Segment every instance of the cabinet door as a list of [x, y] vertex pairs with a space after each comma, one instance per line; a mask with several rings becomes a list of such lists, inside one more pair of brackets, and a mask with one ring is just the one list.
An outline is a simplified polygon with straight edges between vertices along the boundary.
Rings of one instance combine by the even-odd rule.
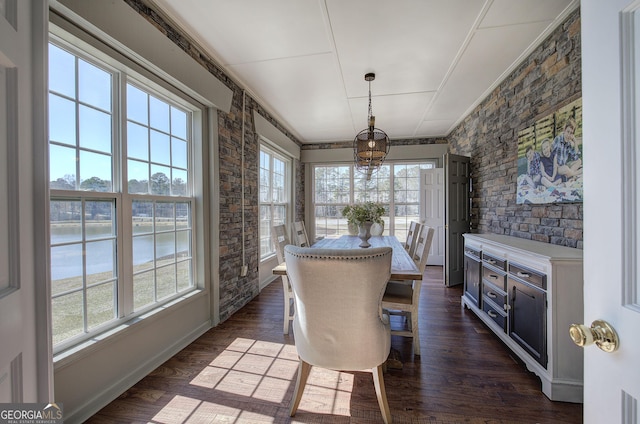
[[465, 291], [464, 295], [471, 300], [478, 307], [480, 307], [480, 260], [466, 254], [464, 256], [464, 287]]
[[508, 281], [509, 291], [509, 298], [511, 307], [509, 310], [509, 336], [524, 349], [543, 366], [547, 367], [546, 336], [546, 292], [537, 288], [509, 277]]

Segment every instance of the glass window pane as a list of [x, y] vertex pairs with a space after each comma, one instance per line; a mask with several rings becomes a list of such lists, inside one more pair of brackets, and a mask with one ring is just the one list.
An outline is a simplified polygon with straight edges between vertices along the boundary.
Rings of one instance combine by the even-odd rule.
[[49, 94], [49, 139], [54, 142], [66, 144], [72, 146], [76, 146], [76, 116], [75, 103], [54, 94]]
[[171, 264], [157, 269], [156, 271], [157, 293], [157, 301], [170, 296], [177, 292], [176, 283], [176, 269], [175, 264]]
[[176, 270], [178, 287], [178, 291], [182, 291], [191, 287], [193, 282], [191, 271], [191, 260], [188, 260], [180, 262], [176, 265]]
[[113, 201], [87, 201], [85, 204], [85, 223], [86, 239], [89, 240], [97, 238], [101, 238], [115, 236], [114, 207]]
[[154, 302], [154, 271], [149, 271], [134, 276], [133, 282], [134, 302], [134, 310], [138, 310]]
[[147, 234], [152, 233], [154, 229], [153, 224], [153, 202], [149, 201], [134, 201], [132, 205], [132, 216], [133, 234]]
[[155, 231], [159, 232], [162, 231], [175, 230], [175, 223], [174, 204], [166, 202], [158, 202], [155, 206]]
[[127, 161], [127, 169], [129, 181], [128, 182], [128, 192], [133, 194], [140, 193], [149, 193], [149, 167], [148, 163], [138, 161], [131, 160]]
[[189, 203], [176, 203], [176, 225], [177, 229], [189, 228], [191, 227], [190, 218], [190, 207]]
[[75, 77], [76, 73], [75, 66], [75, 56], [52, 44], [49, 44], [49, 90], [62, 94], [71, 98], [75, 98]]
[[82, 239], [82, 205], [80, 201], [70, 200], [54, 200], [50, 202], [50, 232], [51, 244], [55, 245], [57, 244], [73, 242], [80, 242]]
[[49, 187], [53, 189], [68, 190], [76, 190], [76, 149], [59, 146], [55, 144], [51, 144], [49, 147], [49, 181], [51, 181]]
[[104, 240], [102, 241], [90, 242], [86, 243], [86, 273], [87, 284], [89, 285], [104, 281], [115, 277], [115, 240]]
[[163, 133], [153, 130], [152, 129], [150, 133], [151, 143], [151, 161], [162, 164], [169, 165], [171, 164], [171, 157], [170, 140], [169, 136]]
[[127, 153], [128, 157], [149, 161], [149, 135], [148, 128], [132, 122], [127, 122]]
[[183, 139], [187, 139], [187, 115], [185, 112], [174, 107], [171, 107], [171, 134], [174, 136], [179, 137]]
[[51, 247], [51, 268], [52, 294], [55, 294], [78, 288], [82, 286], [83, 267], [82, 244], [74, 244], [70, 245], [64, 245]]
[[84, 326], [83, 313], [84, 309], [83, 304], [83, 297], [82, 292], [77, 292], [59, 297], [52, 298], [52, 312], [53, 344], [55, 345], [69, 338], [83, 333]]
[[111, 111], [111, 95], [112, 91], [111, 80], [111, 74], [81, 59], [78, 62], [78, 97], [80, 101], [106, 111]]
[[81, 147], [107, 153], [112, 153], [112, 123], [110, 114], [91, 108], [84, 106], [80, 106], [79, 111], [79, 143]]
[[148, 125], [148, 95], [143, 91], [127, 83], [127, 100], [126, 105], [127, 115], [127, 119], [138, 122], [144, 125]]
[[180, 139], [172, 138], [171, 155], [171, 162], [173, 166], [186, 169], [188, 164], [187, 159], [187, 143]]
[[184, 196], [188, 194], [187, 185], [187, 181], [188, 175], [186, 170], [182, 170], [174, 168], [172, 168], [173, 179], [172, 182], [172, 195], [177, 196]]
[[166, 103], [152, 96], [149, 97], [150, 123], [151, 127], [169, 134], [170, 128], [170, 124], [169, 105]]
[[151, 194], [160, 195], [170, 195], [170, 168], [168, 167], [156, 165], [151, 165], [151, 177], [150, 182]]
[[133, 258], [134, 272], [152, 268], [154, 264], [154, 237], [152, 234], [147, 236], [137, 236], [133, 238]]
[[177, 251], [176, 255], [178, 259], [183, 258], [191, 257], [191, 231], [180, 231], [176, 233]]
[[156, 234], [156, 257], [158, 262], [164, 263], [168, 261], [174, 261], [176, 248], [175, 243], [175, 235], [174, 231], [169, 233], [160, 233]]
[[87, 312], [88, 328], [90, 329], [105, 323], [115, 318], [115, 300], [114, 296], [115, 292], [114, 282], [110, 282], [91, 287], [87, 289]]
[[80, 151], [80, 190], [103, 192], [112, 191], [111, 162], [111, 156], [107, 155], [84, 151]]

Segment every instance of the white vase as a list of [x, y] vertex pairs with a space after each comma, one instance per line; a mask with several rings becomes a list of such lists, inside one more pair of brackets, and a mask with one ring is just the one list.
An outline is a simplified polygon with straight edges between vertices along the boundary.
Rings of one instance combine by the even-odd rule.
[[372, 236], [381, 236], [384, 230], [384, 222], [381, 224], [377, 223], [373, 223], [373, 224], [371, 227], [371, 231], [370, 231]]
[[361, 240], [359, 247], [363, 248], [367, 248], [371, 246], [368, 241], [371, 236], [370, 230], [373, 223], [371, 221], [367, 221], [362, 223], [358, 226], [359, 231], [358, 236]]

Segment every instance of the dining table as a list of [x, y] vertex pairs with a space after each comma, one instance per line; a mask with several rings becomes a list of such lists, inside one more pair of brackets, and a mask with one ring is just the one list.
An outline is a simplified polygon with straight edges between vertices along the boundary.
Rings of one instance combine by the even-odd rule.
[[[422, 280], [422, 274], [415, 263], [406, 250], [401, 242], [394, 236], [371, 236], [368, 241], [371, 247], [384, 247], [388, 246], [392, 248], [391, 280], [401, 280], [405, 281]], [[366, 249], [358, 246], [363, 241], [357, 236], [347, 235], [343, 235], [337, 238], [331, 238], [329, 237], [318, 240], [311, 246], [312, 248], [333, 249]], [[286, 275], [286, 264], [282, 263], [277, 266], [272, 271], [274, 275]]]

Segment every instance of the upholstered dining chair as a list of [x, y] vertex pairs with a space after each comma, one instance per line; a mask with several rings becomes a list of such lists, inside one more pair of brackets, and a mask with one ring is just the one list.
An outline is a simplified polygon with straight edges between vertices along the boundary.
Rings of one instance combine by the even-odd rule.
[[[293, 320], [294, 313], [293, 296], [292, 288], [286, 275], [281, 276], [283, 286], [284, 300], [283, 334], [288, 334], [290, 325]], [[284, 253], [284, 246], [291, 244], [287, 232], [285, 224], [273, 226], [271, 232], [272, 241], [275, 247], [278, 263], [282, 263], [285, 262]]]
[[294, 224], [294, 238], [296, 246], [305, 247], [310, 247], [310, 245], [306, 229], [303, 221], [295, 221]]
[[390, 338], [388, 316], [382, 314], [381, 302], [385, 286], [390, 276], [392, 249], [388, 247], [352, 250], [304, 248], [290, 245], [285, 247], [285, 259], [288, 273], [294, 294], [296, 312], [293, 324], [295, 343], [299, 358], [299, 366], [296, 384], [289, 414], [295, 416], [312, 366], [341, 371], [356, 371], [371, 369], [378, 403], [385, 423], [391, 423], [392, 419], [387, 401], [383, 376], [383, 366], [390, 352]]
[[[414, 355], [420, 356], [419, 317], [419, 303], [422, 281], [420, 280], [414, 280], [410, 282], [404, 281], [392, 281], [388, 283], [383, 297], [382, 304], [383, 309], [390, 314], [397, 315], [403, 315], [407, 318], [407, 328], [391, 328], [391, 335], [409, 336], [413, 338], [413, 349]], [[424, 273], [435, 229], [424, 225], [417, 240], [417, 246], [413, 258], [420, 272]]]
[[410, 257], [414, 257], [417, 244], [417, 241], [421, 231], [423, 225], [415, 221], [411, 221], [406, 240], [404, 246], [408, 253]]

